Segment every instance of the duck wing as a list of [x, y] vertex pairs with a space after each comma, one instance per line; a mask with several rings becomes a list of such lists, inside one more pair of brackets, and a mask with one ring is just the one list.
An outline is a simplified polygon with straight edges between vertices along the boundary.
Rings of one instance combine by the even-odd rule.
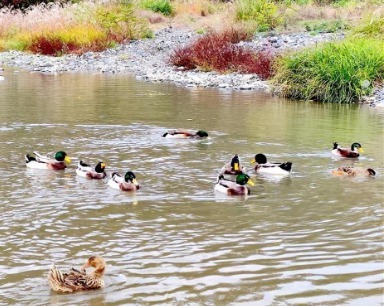
[[44, 163], [53, 163], [57, 161], [55, 160], [54, 160], [46, 156], [42, 155], [35, 151], [33, 153], [35, 156], [36, 161]]
[[352, 151], [349, 149], [343, 148], [339, 148], [337, 149], [340, 155], [340, 156], [344, 157], [353, 158], [359, 157], [360, 154], [357, 152]]

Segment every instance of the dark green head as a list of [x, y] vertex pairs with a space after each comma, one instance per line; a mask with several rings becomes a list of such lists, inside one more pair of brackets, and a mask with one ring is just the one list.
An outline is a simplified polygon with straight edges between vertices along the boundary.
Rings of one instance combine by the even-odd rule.
[[55, 155], [55, 160], [59, 161], [60, 162], [66, 161], [68, 162], [72, 161], [70, 159], [64, 151], [58, 151]]
[[241, 185], [246, 185], [248, 182], [250, 185], [254, 185], [254, 184], [250, 179], [249, 175], [245, 174], [239, 174], [236, 178], [236, 184]]
[[203, 137], [208, 137], [208, 133], [207, 132], [203, 130], [200, 130], [196, 132], [196, 136]]
[[127, 171], [124, 177], [124, 180], [127, 182], [132, 182], [136, 181], [136, 177], [134, 173], [132, 171], [128, 171], [128, 173]]
[[100, 162], [96, 165], [95, 170], [98, 173], [103, 173], [105, 170], [106, 164], [104, 162]]
[[356, 143], [354, 143], [351, 145], [351, 149], [352, 151], [356, 149], [359, 150], [362, 146], [358, 143], [354, 142]]

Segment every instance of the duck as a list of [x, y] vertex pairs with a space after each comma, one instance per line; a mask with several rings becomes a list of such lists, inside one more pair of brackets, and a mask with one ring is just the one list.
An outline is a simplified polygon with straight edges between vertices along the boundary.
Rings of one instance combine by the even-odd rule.
[[214, 189], [219, 192], [229, 195], [248, 195], [250, 194], [250, 190], [244, 185], [248, 184], [252, 186], [254, 186], [254, 184], [251, 180], [248, 174], [243, 173], [238, 175], [237, 174], [236, 181], [232, 181], [224, 178], [224, 175], [219, 175]]
[[207, 132], [203, 130], [199, 130], [196, 132], [189, 132], [185, 130], [172, 130], [174, 131], [169, 131], [163, 134], [162, 137], [168, 138], [181, 139], [190, 139], [192, 138], [197, 139], [209, 137]]
[[[101, 256], [90, 256], [80, 270], [73, 268], [70, 269], [69, 272], [64, 273], [56, 268], [55, 264], [52, 264], [48, 274], [48, 280], [50, 287], [53, 291], [64, 293], [69, 293], [77, 291], [82, 291], [100, 289], [105, 286], [103, 278], [104, 273], [106, 264], [104, 260]], [[89, 266], [95, 268], [93, 272], [87, 273], [86, 270]]]
[[27, 154], [25, 155], [26, 165], [29, 168], [40, 169], [59, 170], [63, 170], [67, 167], [65, 163], [65, 162], [69, 163], [72, 161], [64, 151], [60, 151], [56, 152], [54, 157], [53, 159], [46, 156], [42, 155], [35, 151], [33, 154], [34, 156]]
[[80, 160], [77, 167], [76, 171], [77, 175], [78, 175], [85, 178], [94, 179], [104, 179], [107, 175], [105, 171], [106, 164], [103, 162], [98, 162], [98, 164], [94, 167], [93, 167], [86, 163], [81, 160]]
[[352, 143], [351, 148], [352, 149], [344, 148], [340, 147], [337, 142], [334, 142], [333, 144], [333, 148], [331, 152], [333, 156], [349, 158], [358, 158], [360, 155], [360, 153], [363, 153], [363, 149], [360, 143], [354, 142], [356, 143]]
[[246, 172], [246, 168], [241, 165], [240, 162], [238, 154], [235, 154], [232, 158], [230, 162], [226, 163], [222, 168], [220, 172], [220, 174], [235, 175], [242, 174]]
[[358, 167], [344, 166], [340, 166], [342, 167], [338, 167], [338, 169], [332, 171], [332, 174], [340, 176], [357, 177], [371, 177], [376, 175], [376, 171], [375, 170], [371, 168]]
[[257, 153], [251, 163], [256, 163], [256, 165], [254, 169], [256, 173], [263, 173], [270, 174], [283, 175], [290, 174], [292, 169], [292, 162], [276, 163], [271, 163], [267, 162], [267, 158], [264, 154], [260, 153]]
[[111, 173], [110, 178], [108, 182], [108, 186], [115, 189], [126, 191], [135, 191], [139, 189], [140, 187], [139, 183], [137, 182], [135, 174], [131, 171], [127, 171], [123, 178], [119, 173], [115, 172]]

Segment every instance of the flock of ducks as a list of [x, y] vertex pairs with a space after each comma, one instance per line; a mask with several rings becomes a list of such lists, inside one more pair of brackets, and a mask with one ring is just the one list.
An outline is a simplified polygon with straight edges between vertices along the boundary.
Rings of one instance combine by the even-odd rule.
[[[68, 272], [63, 273], [53, 264], [48, 275], [48, 279], [51, 289], [57, 292], [67, 293], [77, 291], [98, 289], [104, 287], [103, 275], [105, 270], [105, 262], [103, 258], [99, 256], [90, 256], [80, 270], [72, 268]], [[249, 195], [250, 191], [247, 185], [253, 186], [254, 184], [246, 172], [246, 168], [240, 164], [239, 156], [237, 154], [232, 157], [230, 161], [223, 166], [219, 172], [214, 190], [231, 196], [236, 195]], [[63, 170], [68, 166], [65, 165], [71, 161], [67, 154], [63, 151], [59, 151], [55, 155], [53, 159], [35, 152], [31, 155], [26, 153], [25, 157], [27, 167], [36, 169]], [[289, 175], [292, 170], [292, 162], [268, 162], [267, 158], [264, 154], [258, 153], [250, 163], [256, 164], [253, 169], [255, 173], [261, 173], [273, 175]], [[135, 175], [132, 171], [127, 171], [124, 176], [116, 172], [110, 174], [107, 185], [112, 188], [124, 191], [135, 191], [140, 188]], [[96, 166], [92, 166], [80, 160], [77, 165], [76, 174], [79, 176], [90, 179], [103, 179], [107, 177], [105, 170], [106, 166], [105, 162], [99, 162]], [[353, 167], [342, 166], [332, 171], [333, 175], [354, 177], [355, 176], [373, 176], [377, 173], [371, 168]], [[362, 147], [359, 143], [353, 143], [350, 149], [341, 147], [335, 141], [331, 154], [337, 157], [355, 159], [359, 157], [361, 152], [363, 152]], [[182, 130], [176, 130], [165, 133], [161, 136], [168, 138], [185, 139], [191, 138], [198, 139], [208, 137], [208, 133], [201, 130], [194, 133]], [[85, 271], [89, 266], [95, 269], [89, 273]]]

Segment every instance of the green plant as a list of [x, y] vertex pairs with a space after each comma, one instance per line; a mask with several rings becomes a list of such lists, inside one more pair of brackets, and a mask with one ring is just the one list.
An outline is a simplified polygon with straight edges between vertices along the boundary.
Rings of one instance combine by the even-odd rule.
[[353, 29], [353, 33], [355, 36], [364, 37], [374, 37], [384, 39], [384, 12], [382, 11], [378, 11], [374, 13], [369, 15], [363, 19], [362, 23], [355, 28]]
[[160, 13], [166, 16], [170, 16], [174, 14], [174, 9], [170, 1], [171, 0], [142, 0], [141, 2], [141, 6], [146, 9], [148, 9], [154, 12]]
[[236, 7], [235, 8], [236, 19], [239, 21], [254, 21], [258, 23], [259, 31], [263, 31], [273, 29], [282, 24], [283, 20], [282, 16], [278, 15], [278, 7], [272, 1], [268, 0], [237, 0], [235, 3]]
[[310, 32], [321, 33], [333, 33], [342, 30], [346, 30], [350, 28], [348, 24], [343, 21], [339, 19], [340, 20], [328, 21], [308, 21], [304, 22], [304, 24], [306, 31]]
[[273, 81], [281, 86], [283, 95], [289, 97], [297, 99], [314, 100], [327, 102], [346, 103], [357, 102], [361, 96], [371, 92], [373, 84], [376, 80], [383, 80], [384, 76], [384, 42], [380, 40], [368, 39], [351, 39], [346, 41], [337, 43], [328, 43], [313, 49], [309, 49], [283, 56], [276, 62], [275, 68], [276, 74]]

